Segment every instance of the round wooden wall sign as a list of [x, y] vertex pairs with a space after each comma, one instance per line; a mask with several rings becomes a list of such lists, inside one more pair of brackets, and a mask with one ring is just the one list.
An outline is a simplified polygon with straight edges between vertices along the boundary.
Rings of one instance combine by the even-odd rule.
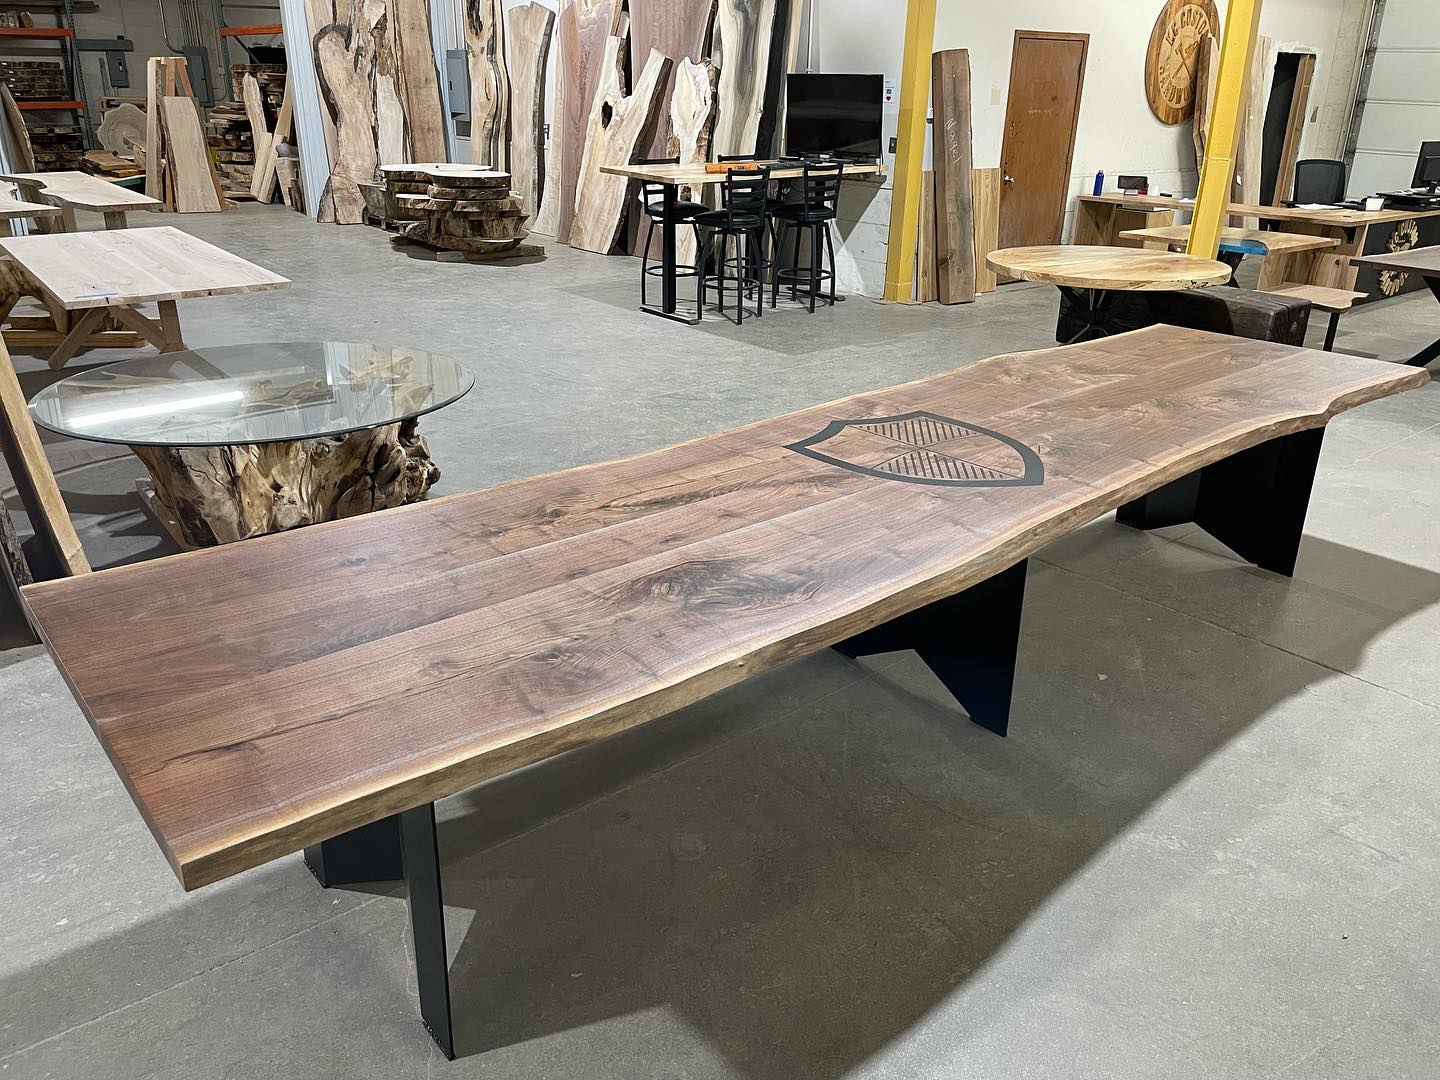
[[1156, 21], [1148, 46], [1145, 69], [1146, 94], [1152, 112], [1163, 124], [1176, 125], [1192, 116], [1194, 108], [1196, 49], [1205, 34], [1220, 35], [1220, 22], [1214, 0], [1167, 0]]

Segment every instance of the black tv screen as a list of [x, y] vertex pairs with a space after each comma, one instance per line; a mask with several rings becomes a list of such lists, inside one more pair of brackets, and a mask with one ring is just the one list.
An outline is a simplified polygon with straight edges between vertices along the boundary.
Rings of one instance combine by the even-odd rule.
[[870, 159], [881, 157], [883, 88], [883, 76], [878, 74], [789, 74], [787, 78], [785, 145], [787, 154], [800, 157], [828, 155]]

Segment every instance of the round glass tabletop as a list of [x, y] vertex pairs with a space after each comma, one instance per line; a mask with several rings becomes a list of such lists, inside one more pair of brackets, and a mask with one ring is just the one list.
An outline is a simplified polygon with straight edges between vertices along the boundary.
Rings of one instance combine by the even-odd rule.
[[365, 343], [307, 342], [233, 345], [153, 355], [122, 361], [68, 377], [39, 392], [29, 404], [34, 421], [45, 428], [80, 439], [133, 445], [195, 447], [294, 441], [364, 430], [416, 417], [451, 404], [473, 388], [474, 374], [447, 356], [408, 348]]

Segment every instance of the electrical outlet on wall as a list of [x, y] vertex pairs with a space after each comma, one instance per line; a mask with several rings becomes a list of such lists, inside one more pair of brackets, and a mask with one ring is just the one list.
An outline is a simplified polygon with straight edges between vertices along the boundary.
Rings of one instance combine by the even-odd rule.
[[889, 141], [889, 153], [893, 155], [898, 152], [898, 139], [896, 136], [892, 136]]

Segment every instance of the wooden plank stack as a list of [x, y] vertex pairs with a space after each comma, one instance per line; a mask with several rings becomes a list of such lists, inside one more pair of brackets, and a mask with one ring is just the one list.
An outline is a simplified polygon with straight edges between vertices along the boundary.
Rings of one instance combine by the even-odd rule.
[[457, 253], [456, 258], [483, 260], [539, 255], [544, 249], [526, 243], [528, 215], [521, 196], [511, 190], [512, 174], [475, 165], [411, 164], [381, 168], [386, 180], [386, 203], [415, 218], [399, 224], [396, 240], [401, 243], [420, 243], [442, 252]]
[[[75, 114], [64, 110], [27, 110], [21, 114], [33, 154], [34, 171], [72, 170], [81, 168], [84, 148], [84, 136]], [[15, 101], [49, 101], [68, 100], [71, 95], [62, 66], [54, 61], [0, 61], [0, 78], [8, 87]]]
[[260, 91], [260, 99], [271, 127], [279, 110], [285, 82], [285, 66], [272, 64], [234, 64], [231, 68], [233, 100], [220, 102], [210, 108], [206, 126], [208, 143], [226, 197], [249, 199], [257, 159], [254, 135], [244, 104], [244, 80], [248, 74], [255, 79]]

